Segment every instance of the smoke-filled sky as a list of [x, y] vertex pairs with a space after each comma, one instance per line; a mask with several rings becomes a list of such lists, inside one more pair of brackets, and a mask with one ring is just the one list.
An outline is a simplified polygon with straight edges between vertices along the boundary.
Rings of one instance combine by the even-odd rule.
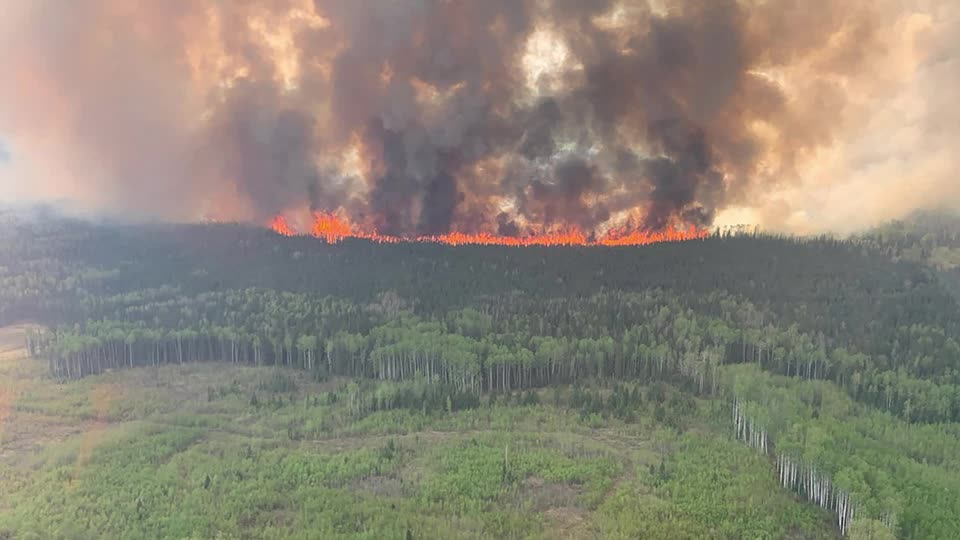
[[789, 232], [850, 231], [924, 207], [960, 205], [960, 3], [952, 0], [257, 0], [169, 2], [161, 0], [36, 0], [9, 3], [0, 29], [0, 199], [59, 200], [77, 209], [153, 219], [194, 220], [206, 218], [264, 222], [278, 213], [307, 217], [311, 210], [340, 212], [380, 233], [408, 235], [480, 231], [513, 234], [568, 226], [599, 233], [625, 224], [652, 229], [682, 223], [701, 225], [747, 223]]

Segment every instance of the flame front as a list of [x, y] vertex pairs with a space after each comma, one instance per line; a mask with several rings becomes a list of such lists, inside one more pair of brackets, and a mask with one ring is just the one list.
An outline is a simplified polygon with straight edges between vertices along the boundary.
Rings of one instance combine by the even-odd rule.
[[[692, 225], [686, 228], [679, 228], [672, 225], [661, 231], [648, 231], [637, 229], [623, 228], [612, 230], [600, 238], [592, 239], [575, 227], [562, 231], [516, 236], [507, 236], [488, 233], [474, 233], [452, 232], [440, 235], [412, 237], [408, 238], [380, 234], [375, 231], [365, 231], [351, 224], [350, 220], [329, 212], [316, 212], [309, 236], [321, 239], [330, 244], [336, 244], [347, 238], [364, 239], [379, 243], [415, 242], [444, 244], [454, 246], [479, 245], [519, 247], [542, 246], [641, 246], [657, 243], [695, 240], [709, 237], [709, 231]], [[276, 216], [269, 224], [270, 229], [283, 236], [295, 236], [300, 234], [291, 227], [283, 216]]]
[[622, 229], [612, 232], [597, 243], [607, 246], [635, 246], [666, 242], [675, 242], [707, 238], [710, 233], [705, 229], [699, 229], [691, 224], [687, 229], [677, 228], [671, 225], [662, 231], [655, 232], [639, 230], [628, 230]]
[[276, 233], [283, 236], [293, 236], [296, 234], [292, 228], [288, 224], [286, 220], [283, 216], [277, 216], [270, 222], [269, 227]]

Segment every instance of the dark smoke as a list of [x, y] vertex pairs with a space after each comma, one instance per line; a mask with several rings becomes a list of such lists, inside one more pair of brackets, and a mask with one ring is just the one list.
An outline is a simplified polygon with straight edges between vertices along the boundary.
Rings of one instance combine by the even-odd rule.
[[[79, 186], [99, 204], [178, 217], [209, 209], [211, 196], [231, 192], [221, 203], [225, 213], [259, 221], [296, 208], [344, 212], [385, 234], [412, 235], [483, 231], [517, 235], [532, 229], [577, 227], [591, 234], [630, 219], [653, 230], [682, 222], [708, 226], [720, 209], [742, 201], [761, 186], [790, 181], [801, 158], [833, 141], [830, 121], [806, 117], [814, 103], [828, 105], [839, 127], [847, 105], [838, 78], [852, 75], [877, 44], [869, 3], [806, 2], [800, 17], [796, 0], [675, 0], [656, 10], [645, 1], [523, 0], [446, 1], [436, 0], [249, 0], [241, 3], [198, 0], [175, 7], [105, 0], [84, 2], [85, 10], [53, 0], [37, 0], [19, 9], [18, 53], [9, 63], [13, 81], [37, 91], [15, 110], [0, 110], [0, 126], [27, 140], [35, 128], [56, 134], [47, 150], [73, 166]], [[549, 35], [566, 50], [566, 58], [529, 85], [524, 61], [532, 35]], [[815, 94], [791, 96], [767, 73], [809, 61], [818, 64]], [[358, 151], [363, 177], [341, 165], [348, 151]], [[279, 49], [269, 32], [286, 34], [288, 44]], [[99, 38], [109, 28], [112, 41]], [[840, 51], [824, 53], [839, 42]]]

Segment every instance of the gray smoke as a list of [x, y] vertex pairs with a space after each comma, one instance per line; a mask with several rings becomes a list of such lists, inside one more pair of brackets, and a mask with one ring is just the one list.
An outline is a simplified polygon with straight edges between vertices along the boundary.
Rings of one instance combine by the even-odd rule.
[[[573, 226], [592, 234], [629, 220], [652, 230], [683, 222], [707, 227], [725, 207], [747, 205], [784, 186], [799, 185], [805, 163], [866, 122], [864, 99], [851, 99], [851, 89], [878, 100], [885, 82], [871, 78], [891, 52], [884, 42], [892, 28], [916, 14], [951, 9], [936, 2], [781, 0], [645, 1], [514, 0], [456, 1], [426, 0], [275, 0], [159, 2], [37, 0], [14, 7], [0, 46], [0, 58], [12, 82], [0, 91], [0, 133], [27, 150], [37, 182], [16, 192], [73, 197], [102, 208], [177, 219], [194, 219], [202, 215], [261, 221], [290, 210], [340, 211], [382, 233], [409, 235], [485, 231], [509, 234]], [[547, 39], [546, 51], [529, 52], [536, 39]]]

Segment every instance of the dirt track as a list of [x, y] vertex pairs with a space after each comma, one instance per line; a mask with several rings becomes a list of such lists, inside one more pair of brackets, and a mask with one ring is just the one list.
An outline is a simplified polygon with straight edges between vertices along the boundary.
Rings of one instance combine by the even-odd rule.
[[13, 355], [23, 356], [25, 347], [24, 335], [27, 329], [32, 327], [32, 325], [22, 324], [24, 325], [17, 325], [0, 328], [0, 358], [7, 358]]

